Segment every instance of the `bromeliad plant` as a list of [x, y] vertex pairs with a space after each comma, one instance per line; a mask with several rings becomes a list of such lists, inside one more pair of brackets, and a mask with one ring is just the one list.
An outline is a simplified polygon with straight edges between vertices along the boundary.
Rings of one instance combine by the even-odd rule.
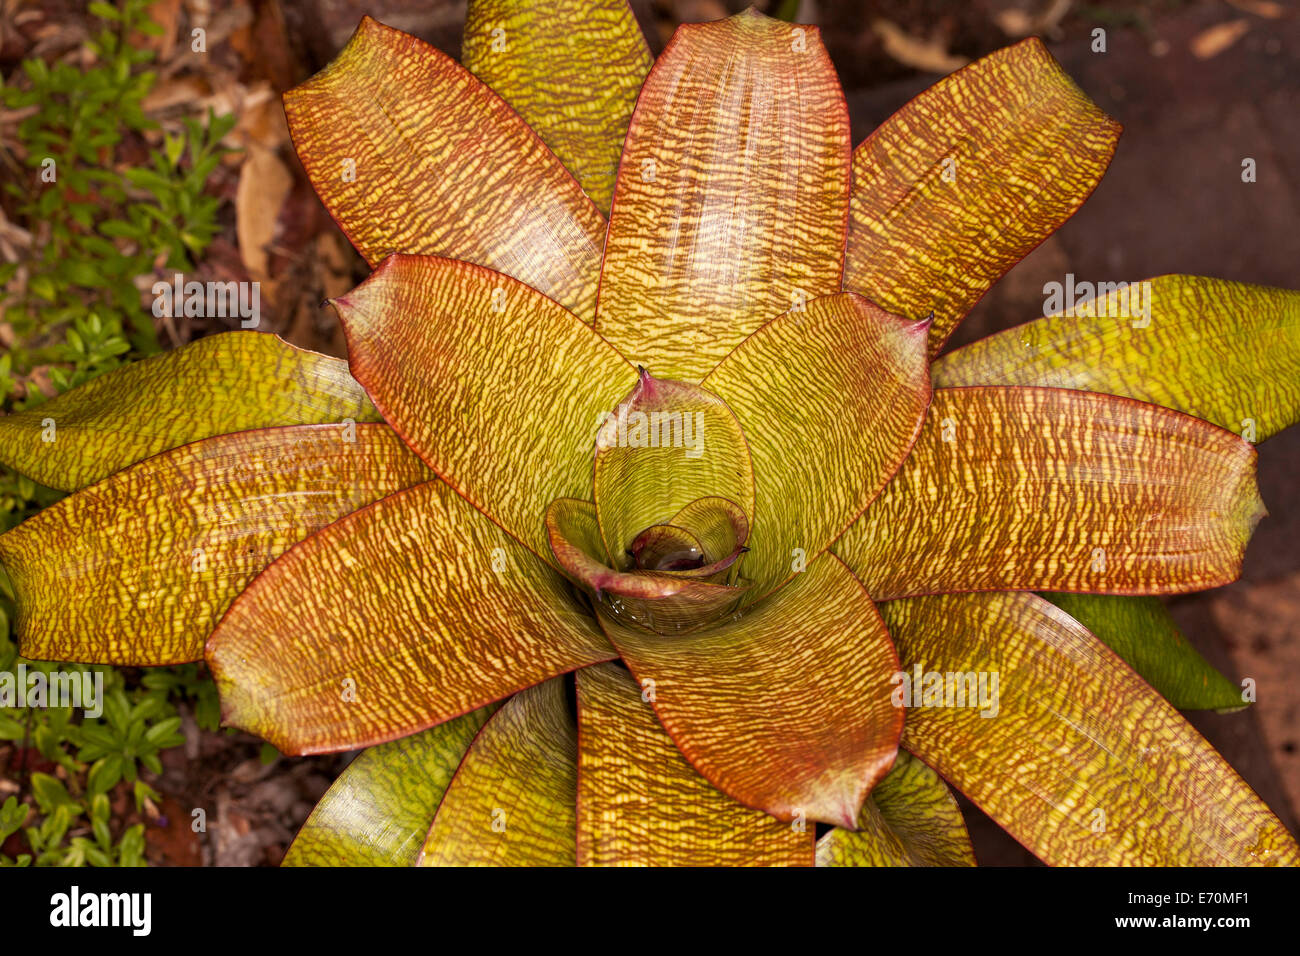
[[[623, 0], [471, 3], [463, 67], [415, 39], [367, 19], [331, 66], [285, 98], [296, 147], [321, 199], [376, 272], [335, 305], [348, 336], [349, 365], [250, 332], [220, 335], [103, 377], [28, 414], [0, 420], [3, 457], [38, 480], [78, 492], [0, 538], [0, 555], [19, 596], [24, 654], [144, 665], [208, 659], [227, 720], [294, 754], [367, 747], [321, 802], [288, 854], [290, 863], [971, 864], [974, 855], [945, 778], [1047, 863], [1088, 864], [1296, 863], [1297, 844], [1251, 790], [1158, 692], [1074, 618], [1033, 591], [1158, 596], [1232, 581], [1261, 508], [1251, 445], [1226, 429], [1249, 417], [1262, 437], [1296, 421], [1300, 294], [1178, 275], [1153, 280], [1150, 323], [1092, 315], [1043, 319], [932, 361], [954, 327], [991, 284], [1074, 211], [1104, 173], [1119, 132], [1033, 39], [989, 56], [918, 96], [851, 153], [844, 97], [816, 31], [750, 13], [681, 29], [654, 64]], [[1178, 637], [1147, 628], [1153, 645], [1127, 655], [1187, 706], [1238, 704], [1227, 683], [1188, 680], [1201, 661], [1158, 650]], [[1078, 610], [1119, 634], [1152, 609], [1114, 596]], [[947, 697], [932, 675], [969, 675], [977, 707]]]

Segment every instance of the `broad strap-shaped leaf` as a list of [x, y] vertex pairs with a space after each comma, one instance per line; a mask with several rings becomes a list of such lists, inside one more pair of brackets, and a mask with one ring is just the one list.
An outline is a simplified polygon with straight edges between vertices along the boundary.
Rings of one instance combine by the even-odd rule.
[[931, 593], [1000, 589], [1053, 590], [1124, 594], [1172, 593], [1210, 588], [1236, 579], [1247, 540], [1264, 511], [1255, 484], [1255, 449], [1239, 438], [1197, 418], [1129, 399], [1062, 389], [981, 387], [935, 390], [925, 426], [906, 463], [878, 498], [834, 546], [877, 600]]
[[345, 769], [316, 806], [286, 853], [282, 866], [412, 866], [416, 862], [436, 810], [471, 742], [494, 708], [486, 707], [410, 736], [366, 749]]
[[643, 685], [659, 719], [683, 755], [713, 786], [742, 803], [785, 821], [814, 820], [853, 827], [868, 791], [885, 775], [895, 758], [904, 712], [890, 700], [898, 661], [883, 622], [861, 584], [834, 554], [814, 562], [777, 596], [757, 605], [740, 618], [671, 639], [619, 624], [602, 611], [599, 622], [634, 677]]
[[444, 796], [428, 832], [418, 863], [423, 866], [574, 866], [577, 759], [576, 725], [569, 711], [564, 678], [555, 678], [518, 692], [495, 713], [474, 739]]
[[653, 59], [627, 0], [562, 0], [541, 5], [523, 0], [470, 0], [461, 62], [506, 101], [556, 154], [600, 209], [608, 213], [625, 134], [638, 94]]
[[757, 600], [794, 575], [795, 569], [823, 552], [862, 512], [898, 469], [921, 429], [930, 395], [926, 350], [926, 325], [889, 315], [854, 293], [814, 299], [804, 311], [782, 314], [744, 341], [705, 378], [703, 385], [717, 392], [740, 421], [752, 455], [757, 499], [752, 519], [754, 529], [742, 572], [754, 581], [753, 598]]
[[822, 836], [816, 844], [816, 866], [975, 866], [975, 859], [961, 811], [951, 793], [940, 777], [923, 763], [904, 751], [899, 751], [897, 760], [890, 772], [873, 790], [863, 805], [856, 831], [836, 827]]
[[0, 558], [19, 595], [17, 627], [23, 654], [30, 658], [130, 665], [172, 664], [202, 659], [205, 641], [229, 605], [251, 580], [286, 549], [318, 529], [382, 497], [432, 478], [430, 473], [385, 424], [293, 426], [241, 432], [203, 440], [153, 456], [50, 506], [0, 538]]
[[1157, 597], [1058, 593], [1047, 593], [1042, 596], [1074, 618], [1111, 649], [1177, 709], [1231, 709], [1245, 706], [1240, 688], [1215, 669], [1186, 639], [1161, 601]]
[[1122, 395], [1180, 410], [1259, 442], [1300, 420], [1300, 292], [1187, 275], [1166, 275], [1118, 289], [1090, 288], [1096, 299], [988, 337], [939, 358], [933, 368], [935, 386], [999, 384], [1054, 386]]
[[296, 149], [318, 195], [351, 242], [372, 267], [392, 253], [426, 254], [466, 260], [508, 274], [542, 292], [589, 320], [593, 316], [605, 222], [601, 214], [557, 158], [506, 103], [458, 63], [418, 39], [365, 17], [347, 46], [325, 70], [285, 94], [285, 110]]
[[208, 336], [173, 351], [115, 369], [32, 409], [0, 417], [0, 462], [47, 486], [68, 492], [80, 489], [149, 456], [180, 445], [221, 434], [265, 427], [344, 421], [378, 421], [380, 417], [342, 360], [293, 347], [270, 333], [230, 332]]
[[1093, 190], [1109, 164], [1121, 129], [1080, 90], [1036, 37], [995, 52], [950, 75], [907, 103], [855, 149], [852, 163], [853, 185], [843, 287], [863, 294], [887, 310], [911, 318], [935, 315], [929, 331], [931, 356], [937, 352], [959, 322], [998, 279], [1070, 217]]
[[836, 73], [814, 27], [792, 26], [749, 10], [721, 21], [680, 25], [648, 76], [629, 127], [616, 186], [602, 270], [597, 327], [625, 356], [662, 378], [698, 381], [745, 336], [773, 316], [813, 298], [840, 291], [849, 184], [849, 129], [847, 111]]
[[440, 481], [430, 481], [383, 499], [324, 528], [274, 561], [233, 603], [206, 646], [206, 657], [221, 695], [223, 721], [263, 737], [285, 753], [301, 754], [350, 749], [390, 740], [433, 726], [558, 674], [615, 656], [588, 615], [578, 607], [562, 578]]
[[813, 824], [783, 823], [760, 811], [748, 809], [717, 790], [695, 772], [660, 726], [643, 691], [622, 667], [604, 663], [577, 672], [579, 746], [577, 816], [577, 861], [580, 866], [635, 865], [676, 866], [774, 865], [807, 866], [813, 863]]
[[606, 343], [574, 315], [523, 284], [487, 269], [446, 258], [391, 256], [365, 282], [334, 303], [347, 333], [351, 369], [395, 429], [437, 474], [537, 554], [550, 560], [543, 519], [547, 505], [556, 497], [591, 498], [591, 456], [599, 420], [635, 381], [635, 371]]
[[604, 419], [596, 435], [593, 489], [601, 535], [610, 563], [624, 567], [629, 560], [628, 552], [637, 536], [652, 525], [669, 522], [691, 502], [704, 497], [723, 497], [738, 504], [747, 517], [755, 511], [755, 476], [747, 440], [733, 411], [713, 392], [689, 383], [655, 378], [643, 370], [635, 386]]
[[920, 666], [926, 673], [984, 674], [989, 688], [997, 674], [995, 707], [923, 706], [908, 709], [903, 746], [940, 773], [1027, 848], [1051, 865], [1300, 865], [1300, 849], [1272, 813], [1201, 736], [1168, 704], [1106, 647], [1060, 609], [1029, 593], [1001, 593], [932, 596], [885, 603], [881, 607], [906, 671]]
[[617, 570], [604, 564], [594, 505], [577, 499], [564, 498], [554, 501], [547, 510], [546, 521], [551, 549], [560, 569], [616, 618], [662, 635], [674, 635], [712, 622], [734, 610], [745, 593], [745, 588], [676, 574]]

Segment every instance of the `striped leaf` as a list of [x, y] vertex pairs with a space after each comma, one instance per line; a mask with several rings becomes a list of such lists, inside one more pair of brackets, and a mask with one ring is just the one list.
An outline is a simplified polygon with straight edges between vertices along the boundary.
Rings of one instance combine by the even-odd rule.
[[926, 326], [889, 315], [856, 294], [842, 294], [813, 300], [804, 311], [779, 316], [743, 342], [705, 378], [703, 385], [719, 394], [740, 422], [752, 457], [756, 490], [751, 551], [743, 560], [742, 571], [754, 584], [751, 599], [758, 599], [776, 589], [825, 550], [853, 522], [893, 476], [917, 438], [931, 396], [925, 351]]
[[437, 255], [469, 261], [507, 274], [539, 290], [590, 321], [593, 314], [605, 224], [603, 216], [556, 157], [510, 106], [458, 63], [418, 39], [365, 17], [347, 46], [325, 70], [285, 94], [285, 110], [297, 153], [318, 195], [353, 244], [373, 268], [390, 253]]
[[555, 678], [516, 693], [487, 722], [475, 737], [442, 800], [417, 862], [423, 866], [573, 866], [575, 862], [575, 817], [577, 754], [576, 726], [569, 710], [564, 678]]
[[852, 827], [870, 788], [887, 772], [895, 757], [904, 712], [893, 704], [891, 678], [899, 666], [887, 632], [863, 586], [835, 556], [825, 554], [780, 592], [738, 618], [669, 639], [617, 622], [602, 612], [601, 626], [634, 677], [641, 683], [656, 714], [682, 754], [709, 783], [741, 803], [786, 821], [812, 820]]
[[397, 255], [385, 261], [366, 282], [333, 302], [347, 334], [352, 371], [399, 434], [437, 474], [538, 555], [549, 560], [544, 521], [545, 508], [557, 497], [592, 498], [591, 457], [599, 422], [635, 381], [635, 370], [576, 316], [529, 287], [493, 271], [450, 259]]
[[608, 213], [625, 134], [639, 91], [653, 60], [627, 0], [555, 0], [542, 6], [525, 0], [470, 0], [461, 60], [462, 64], [509, 103], [554, 152], [601, 210]]
[[489, 706], [454, 719], [425, 731], [365, 750], [342, 773], [319, 802], [291, 844], [282, 866], [411, 866], [416, 862], [433, 816], [472, 739], [492, 711]]
[[1048, 593], [1041, 595], [1076, 619], [1101, 640], [1174, 706], [1180, 709], [1233, 709], [1245, 706], [1240, 688], [1221, 674], [1187, 641], [1160, 600], [1154, 597], [1125, 597], [1087, 594]]
[[647, 77], [630, 124], [615, 191], [602, 270], [597, 328], [622, 354], [660, 378], [696, 382], [746, 336], [772, 317], [810, 299], [840, 291], [849, 183], [849, 132], [847, 111], [838, 79], [815, 28], [784, 23], [749, 10], [721, 21], [681, 25]]
[[911, 100], [857, 147], [852, 158], [853, 185], [843, 287], [863, 294], [890, 312], [916, 319], [934, 315], [929, 331], [930, 354], [935, 355], [960, 321], [999, 278], [1068, 219], [1094, 189], [1110, 162], [1121, 128], [1090, 101], [1035, 37], [995, 52], [950, 75]]
[[859, 815], [856, 831], [837, 827], [824, 834], [816, 843], [816, 866], [974, 866], [975, 859], [961, 811], [942, 779], [923, 763], [901, 750], [896, 762], [888, 775], [872, 790]]
[[74, 492], [160, 451], [225, 433], [276, 426], [353, 421], [379, 421], [378, 413], [349, 373], [345, 361], [293, 347], [272, 334], [232, 332], [208, 336], [176, 350], [118, 368], [30, 410], [0, 417], [0, 462], [51, 488]]
[[206, 657], [221, 696], [223, 721], [262, 736], [284, 753], [301, 754], [344, 750], [384, 742], [434, 726], [558, 674], [615, 656], [590, 618], [574, 600], [565, 581], [442, 482], [429, 481], [383, 499], [324, 528], [273, 562], [234, 602], [207, 643]]
[[0, 537], [0, 559], [13, 582], [18, 601], [17, 631], [25, 657], [127, 665], [173, 664], [201, 659], [206, 639], [226, 609], [256, 575], [292, 545], [326, 525], [378, 499], [431, 478], [430, 473], [385, 424], [321, 425], [262, 429], [208, 438], [151, 457], [52, 505]]
[[998, 589], [1061, 590], [1121, 594], [1153, 594], [1200, 590], [1236, 579], [1246, 544], [1264, 510], [1255, 485], [1255, 451], [1247, 442], [1199, 419], [1128, 399], [1061, 389], [979, 387], [936, 390], [922, 433], [903, 467], [865, 514], [834, 546], [878, 600], [921, 594]]
[[577, 675], [579, 746], [577, 815], [577, 861], [579, 866], [636, 865], [675, 866], [763, 865], [807, 866], [813, 863], [813, 827], [783, 823], [762, 812], [746, 808], [715, 789], [690, 766], [661, 727], [641, 687], [618, 665], [608, 664], [582, 669]]
[[1192, 276], [1170, 275], [1149, 280], [1149, 291], [1141, 282], [1124, 291], [1107, 290], [1080, 312], [1045, 317], [980, 340], [937, 359], [932, 369], [935, 386], [990, 385], [1053, 386], [1122, 395], [1183, 411], [1259, 442], [1300, 420], [1300, 292]]
[[905, 671], [920, 667], [925, 673], [985, 675], [987, 688], [997, 675], [996, 702], [988, 708], [944, 706], [942, 697], [908, 709], [903, 746], [940, 773], [1016, 839], [1050, 865], [1300, 865], [1300, 847], [1252, 790], [1181, 716], [1104, 645], [1058, 608], [1029, 593], [1001, 593], [921, 597], [881, 604]]

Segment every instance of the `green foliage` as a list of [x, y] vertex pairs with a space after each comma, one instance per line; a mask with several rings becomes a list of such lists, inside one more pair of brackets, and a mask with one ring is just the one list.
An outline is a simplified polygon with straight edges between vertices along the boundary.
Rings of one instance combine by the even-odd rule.
[[[37, 809], [44, 817], [38, 825], [24, 827], [28, 842], [33, 849], [35, 865], [84, 866], [144, 866], [144, 825], [138, 823], [128, 827], [118, 840], [114, 840], [110, 829], [111, 809], [109, 798], [103, 793], [79, 797], [72, 795], [62, 781], [48, 774], [32, 773], [31, 790]], [[75, 826], [84, 819], [89, 822], [90, 835], [75, 835]], [[22, 865], [21, 858], [14, 863]]]
[[[86, 69], [30, 58], [0, 91], [0, 106], [28, 113], [17, 125], [17, 142], [31, 175], [3, 186], [18, 202], [17, 221], [34, 235], [23, 292], [0, 292], [0, 314], [15, 334], [15, 344], [0, 357], [0, 412], [37, 406], [47, 398], [32, 382], [33, 373], [43, 369], [56, 394], [130, 361], [160, 351], [152, 318], [135, 281], [160, 269], [189, 271], [218, 231], [218, 199], [204, 191], [225, 150], [219, 144], [236, 120], [209, 114], [205, 123], [186, 118], [177, 133], [163, 132], [162, 149], [148, 149], [142, 134], [156, 127], [142, 109], [156, 76], [147, 67], [154, 54], [127, 42], [132, 33], [156, 35], [160, 29], [147, 17], [148, 0], [122, 0], [119, 6], [96, 2], [88, 8], [101, 27], [88, 45], [94, 61]], [[220, 722], [216, 688], [199, 665], [152, 669], [143, 674], [107, 667], [25, 661], [16, 654], [14, 594], [0, 568], [0, 670], [102, 674], [104, 712], [94, 719], [67, 707], [0, 708], [0, 739], [17, 749], [4, 774], [21, 786], [0, 805], [0, 844], [15, 836], [31, 851], [0, 856], [0, 865], [144, 865], [145, 825], [114, 820], [112, 796], [129, 796], [139, 813], [159, 797], [140, 774], [162, 772], [161, 752], [183, 743], [177, 703], [192, 705], [199, 726], [214, 731]], [[62, 494], [0, 467], [0, 534], [58, 500]], [[0, 286], [11, 284], [21, 264], [0, 262]], [[148, 162], [134, 165], [128, 157], [144, 154]]]
[[[146, 356], [159, 350], [151, 314], [143, 308], [135, 280], [159, 267], [187, 271], [216, 234], [218, 199], [203, 192], [225, 151], [218, 144], [234, 125], [234, 118], [209, 115], [207, 125], [186, 118], [181, 132], [164, 134], [163, 149], [148, 150], [148, 165], [130, 167], [126, 157], [143, 149], [142, 133], [156, 126], [142, 111], [156, 74], [143, 68], [154, 55], [127, 42], [130, 33], [157, 33], [158, 27], [147, 17], [147, 0], [125, 0], [120, 10], [98, 2], [90, 8], [105, 24], [88, 46], [96, 62], [82, 71], [63, 61], [50, 66], [38, 59], [23, 61], [24, 84], [0, 85], [0, 101], [8, 110], [31, 111], [18, 125], [18, 140], [32, 174], [24, 181], [6, 183], [5, 188], [19, 200], [19, 218], [32, 232], [38, 246], [27, 263], [26, 291], [5, 303], [5, 319], [28, 348], [15, 348], [14, 367], [66, 362], [74, 367], [54, 384], [62, 390], [119, 365], [129, 350]], [[0, 368], [0, 396], [10, 392], [16, 367]], [[0, 282], [9, 282], [16, 270], [13, 264], [0, 269]]]
[[[19, 388], [37, 368], [45, 368], [54, 391], [62, 392], [133, 359], [159, 351], [151, 313], [142, 307], [136, 277], [152, 273], [157, 265], [180, 270], [190, 269], [216, 232], [218, 199], [203, 190], [225, 151], [218, 144], [234, 125], [234, 117], [209, 117], [206, 125], [186, 119], [179, 134], [164, 133], [163, 149], [149, 151], [149, 165], [131, 169], [124, 160], [125, 145], [153, 125], [141, 108], [155, 77], [144, 68], [153, 54], [124, 42], [129, 33], [157, 33], [157, 26], [146, 16], [147, 0], [125, 0], [120, 10], [108, 4], [91, 4], [91, 11], [106, 23], [89, 45], [96, 63], [84, 70], [31, 58], [22, 64], [26, 84], [0, 84], [0, 104], [11, 110], [31, 110], [18, 126], [18, 140], [32, 173], [26, 181], [6, 183], [5, 189], [19, 199], [19, 221], [33, 233], [34, 248], [25, 262], [27, 285], [22, 293], [0, 293], [4, 321], [12, 328], [17, 342], [0, 359], [0, 410], [6, 412], [34, 407], [47, 398], [38, 387]], [[58, 494], [0, 467], [0, 533], [56, 500]], [[19, 264], [0, 264], [0, 285], [13, 280]]]
[[[144, 827], [140, 822], [127, 826], [113, 821], [110, 796], [129, 793], [138, 813], [161, 797], [140, 775], [142, 770], [161, 774], [161, 752], [185, 743], [171, 691], [178, 688], [199, 694], [197, 669], [180, 675], [174, 683], [137, 681], [131, 686], [124, 671], [109, 667], [22, 660], [9, 634], [9, 621], [1, 621], [5, 626], [0, 641], [0, 671], [16, 672], [21, 662], [29, 674], [35, 671], [100, 674], [103, 681], [103, 712], [98, 718], [76, 713], [72, 706], [0, 708], [0, 739], [21, 748], [21, 766], [8, 769], [24, 789], [22, 800], [11, 796], [0, 807], [0, 843], [19, 830], [31, 851], [11, 858], [0, 853], [0, 866], [24, 865], [119, 866], [143, 865]], [[54, 774], [27, 768], [35, 760], [54, 765]], [[0, 603], [0, 618], [10, 615], [8, 597]]]
[[142, 685], [152, 693], [166, 700], [189, 702], [193, 708], [197, 725], [204, 730], [216, 732], [220, 725], [220, 703], [216, 687], [204, 668], [196, 663], [163, 668], [152, 669], [143, 676]]
[[181, 718], [172, 711], [170, 716], [163, 716], [168, 710], [166, 701], [155, 696], [146, 696], [133, 704], [121, 688], [117, 688], [105, 702], [103, 720], [86, 719], [71, 738], [79, 742], [77, 762], [91, 764], [86, 783], [91, 794], [107, 792], [123, 779], [133, 784], [138, 781], [139, 764], [158, 775], [163, 771], [158, 754], [162, 748], [181, 745], [185, 739], [179, 732]]
[[[129, 141], [153, 126], [142, 110], [154, 75], [143, 68], [153, 54], [124, 42], [129, 33], [157, 34], [157, 27], [147, 16], [147, 0], [125, 0], [120, 10], [107, 4], [91, 4], [91, 12], [105, 24], [90, 45], [96, 63], [83, 71], [61, 61], [51, 67], [38, 59], [22, 61], [23, 85], [0, 85], [0, 105], [31, 114], [18, 123], [18, 140], [32, 173], [24, 182], [6, 182], [4, 188], [19, 199], [18, 218], [34, 236], [34, 249], [22, 264], [27, 274], [25, 292], [0, 295], [5, 323], [11, 326], [18, 342], [0, 358], [0, 410], [8, 412], [39, 405], [46, 397], [38, 387], [19, 388], [36, 368], [48, 368], [48, 379], [55, 392], [64, 392], [131, 359], [159, 352], [151, 313], [141, 306], [136, 278], [153, 272], [158, 264], [185, 272], [217, 233], [217, 199], [203, 190], [225, 151], [218, 145], [234, 125], [234, 117], [208, 116], [207, 125], [185, 119], [181, 133], [164, 133], [163, 149], [149, 151], [149, 165], [128, 169], [122, 155]], [[58, 494], [0, 467], [0, 533], [56, 500]], [[18, 263], [0, 264], [0, 285], [16, 276]]]
[[772, 14], [773, 17], [779, 20], [792, 23], [797, 21], [801, 4], [799, 0], [780, 0]]

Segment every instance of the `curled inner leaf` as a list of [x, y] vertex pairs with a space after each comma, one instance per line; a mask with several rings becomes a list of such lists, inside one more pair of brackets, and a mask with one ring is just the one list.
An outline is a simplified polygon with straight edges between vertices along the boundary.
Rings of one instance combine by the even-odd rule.
[[688, 571], [700, 569], [705, 563], [705, 554], [699, 539], [689, 531], [671, 524], [661, 524], [647, 529], [635, 538], [628, 553], [633, 558], [638, 569], [656, 571]]
[[[639, 569], [668, 572], [705, 581], [735, 583], [737, 562], [748, 550], [749, 520], [739, 505], [725, 498], [703, 497], [688, 504], [666, 524], [652, 526], [638, 535], [629, 551]], [[686, 549], [699, 550], [698, 559]]]
[[563, 571], [590, 596], [618, 620], [662, 634], [681, 633], [715, 621], [732, 612], [747, 588], [743, 586], [734, 586], [663, 570], [617, 569], [605, 563], [600, 543], [595, 507], [592, 503], [570, 498], [560, 498], [551, 503], [546, 513], [546, 528], [552, 552]]
[[[719, 536], [721, 527], [734, 526], [724, 537], [742, 525], [746, 536], [754, 510], [754, 475], [747, 441], [736, 418], [726, 403], [713, 392], [688, 383], [656, 378], [642, 368], [637, 384], [616, 409], [602, 416], [597, 433], [593, 480], [598, 530], [609, 564], [625, 569], [632, 565], [628, 553], [640, 536], [655, 525], [669, 524], [699, 535]], [[698, 500], [725, 498], [732, 506], [702, 503]]]

